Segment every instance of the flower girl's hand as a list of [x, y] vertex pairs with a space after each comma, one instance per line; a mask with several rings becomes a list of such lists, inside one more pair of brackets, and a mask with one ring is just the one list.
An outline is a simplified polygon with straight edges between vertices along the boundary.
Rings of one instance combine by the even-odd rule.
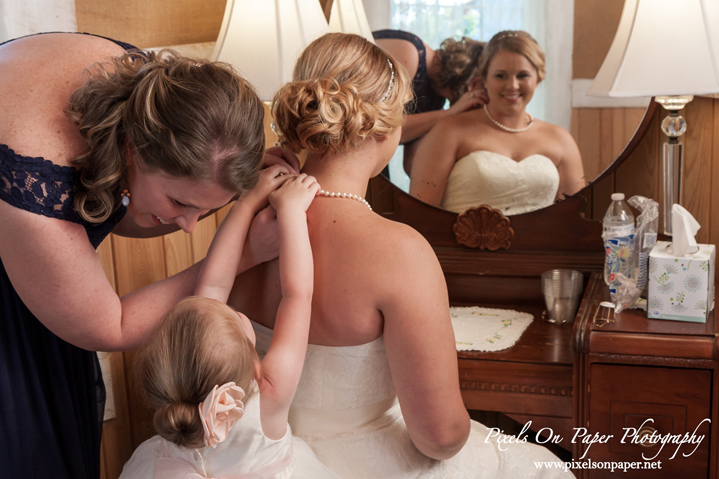
[[320, 187], [316, 179], [303, 173], [289, 179], [278, 189], [269, 194], [269, 202], [278, 213], [288, 208], [294, 208], [303, 212], [306, 211], [316, 195], [318, 194]]
[[286, 166], [280, 165], [273, 165], [269, 167], [261, 170], [258, 182], [252, 190], [246, 192], [239, 198], [239, 202], [243, 203], [252, 209], [254, 215], [268, 205], [268, 195], [277, 189], [291, 177], [290, 171]]

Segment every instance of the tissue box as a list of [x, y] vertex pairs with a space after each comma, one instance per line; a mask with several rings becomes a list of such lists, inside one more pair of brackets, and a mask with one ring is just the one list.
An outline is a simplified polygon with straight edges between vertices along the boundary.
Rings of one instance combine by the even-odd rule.
[[714, 294], [714, 273], [716, 250], [715, 245], [707, 244], [699, 244], [699, 251], [691, 255], [679, 256], [674, 256], [668, 248], [672, 243], [658, 241], [650, 254], [648, 271], [649, 279], [647, 312], [649, 318], [696, 322], [704, 323], [713, 306]]

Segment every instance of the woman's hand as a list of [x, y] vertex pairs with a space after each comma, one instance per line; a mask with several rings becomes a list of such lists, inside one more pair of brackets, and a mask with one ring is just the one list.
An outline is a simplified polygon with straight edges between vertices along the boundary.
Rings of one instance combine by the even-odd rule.
[[467, 91], [452, 104], [448, 110], [449, 114], [457, 114], [468, 110], [480, 108], [490, 101], [486, 92], [483, 88], [478, 87]]
[[300, 164], [298, 158], [294, 153], [277, 146], [266, 149], [263, 157], [262, 166], [263, 169], [275, 165], [284, 166], [290, 172], [300, 174]]
[[258, 264], [270, 261], [278, 257], [279, 253], [279, 231], [276, 212], [272, 206], [267, 206], [256, 215], [251, 224], [245, 243], [243, 250], [243, 260], [246, 260], [246, 264], [241, 264], [238, 270], [238, 274]]
[[241, 196], [234, 207], [238, 207], [242, 204], [250, 208], [253, 215], [257, 213], [268, 205], [268, 195], [281, 186], [290, 176], [290, 169], [283, 165], [276, 164], [263, 169], [260, 173], [259, 179], [255, 187]]
[[272, 206], [279, 214], [289, 208], [295, 208], [303, 212], [307, 210], [316, 195], [318, 194], [320, 187], [316, 179], [303, 173], [287, 180], [281, 187], [269, 194], [269, 201]]

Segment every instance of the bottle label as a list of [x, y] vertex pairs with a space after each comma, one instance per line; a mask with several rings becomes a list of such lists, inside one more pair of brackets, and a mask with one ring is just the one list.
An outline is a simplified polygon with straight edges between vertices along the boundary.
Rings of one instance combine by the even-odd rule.
[[634, 234], [626, 236], [621, 236], [609, 238], [605, 242], [605, 250], [606, 254], [605, 265], [605, 276], [608, 280], [611, 293], [615, 292], [618, 281], [616, 274], [620, 273], [628, 278], [632, 277], [632, 269], [631, 258], [634, 239]]

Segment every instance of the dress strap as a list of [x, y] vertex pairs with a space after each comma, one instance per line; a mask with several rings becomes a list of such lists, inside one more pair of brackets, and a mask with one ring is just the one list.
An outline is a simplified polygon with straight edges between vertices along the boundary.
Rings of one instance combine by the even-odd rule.
[[4, 144], [0, 144], [0, 200], [18, 208], [40, 215], [76, 223], [83, 226], [93, 247], [97, 248], [102, 241], [122, 218], [126, 212], [126, 207], [120, 205], [118, 200], [118, 206], [109, 219], [102, 223], [90, 223], [81, 219], [74, 206], [75, 186], [79, 180], [79, 172], [73, 167], [57, 165], [41, 157], [32, 157], [20, 155]]

